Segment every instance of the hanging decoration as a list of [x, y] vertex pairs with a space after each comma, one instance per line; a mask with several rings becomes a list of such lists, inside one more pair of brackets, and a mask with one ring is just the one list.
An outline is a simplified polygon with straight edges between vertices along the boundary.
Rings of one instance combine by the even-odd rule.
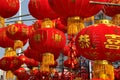
[[79, 32], [76, 38], [76, 46], [79, 51], [81, 54], [83, 56], [91, 60], [95, 60], [93, 68], [94, 73], [93, 74], [93, 78], [101, 78], [105, 79], [114, 80], [114, 74], [113, 70], [114, 71], [113, 67], [111, 63], [112, 62], [119, 60], [120, 56], [119, 43], [119, 39], [120, 31], [119, 33], [120, 29], [119, 26], [114, 25], [109, 22], [111, 21], [105, 20], [100, 20], [96, 22], [98, 23], [90, 26], [89, 26], [81, 31], [82, 32]]
[[[63, 17], [67, 18], [67, 28], [68, 34], [72, 35], [77, 34], [80, 30], [84, 28], [84, 18], [87, 18], [92, 16], [98, 13], [103, 7], [103, 5], [98, 5], [90, 4], [89, 1], [91, 0], [85, 0], [87, 1], [83, 0], [67, 0], [63, 1], [59, 0], [48, 0], [51, 7], [57, 14], [61, 15], [61, 17]], [[108, 0], [95, 0], [93, 1], [105, 2]]]
[[4, 18], [8, 18], [13, 16], [18, 12], [20, 4], [19, 0], [1, 0], [0, 9], [0, 16], [2, 16]]

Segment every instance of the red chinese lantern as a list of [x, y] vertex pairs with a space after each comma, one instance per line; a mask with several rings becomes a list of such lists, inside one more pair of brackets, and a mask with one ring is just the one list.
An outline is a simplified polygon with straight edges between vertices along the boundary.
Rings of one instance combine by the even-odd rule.
[[29, 31], [27, 30], [29, 30], [27, 26], [27, 25], [24, 24], [20, 21], [18, 21], [14, 24], [8, 25], [6, 33], [9, 38], [15, 40], [19, 40], [24, 41], [22, 40], [27, 40], [29, 36]]
[[[80, 30], [84, 28], [84, 20], [82, 19], [89, 17], [90, 17], [98, 13], [103, 7], [103, 5], [90, 4], [89, 1], [91, 0], [62, 0], [64, 1], [58, 0], [48, 0], [51, 7], [54, 11], [60, 15], [65, 18], [67, 18], [67, 32], [69, 35], [73, 35], [77, 34]], [[107, 0], [95, 0], [94, 1], [104, 2]]]
[[[94, 15], [100, 11], [103, 7], [102, 5], [90, 4], [89, 1], [91, 0], [62, 0], [64, 1], [58, 0], [48, 0], [50, 5], [53, 10], [62, 16], [67, 17], [71, 17], [72, 15], [72, 17], [76, 16], [80, 16], [82, 18], [86, 18]], [[104, 2], [108, 0], [92, 0], [95, 1]]]
[[[112, 23], [118, 25], [120, 25], [120, 6], [115, 6], [109, 5], [105, 5], [103, 11], [105, 15], [112, 17]], [[110, 2], [108, 3], [120, 4], [120, 1], [118, 0], [107, 0]]]
[[30, 0], [29, 3], [28, 7], [29, 9], [30, 14], [34, 17], [41, 20], [42, 19], [47, 18], [54, 19], [58, 17], [58, 15], [53, 11], [49, 5], [48, 0]]
[[[110, 61], [110, 62], [119, 60], [120, 56], [119, 41], [120, 34], [120, 30], [119, 26], [114, 25], [110, 24], [108, 24], [108, 20], [100, 20], [99, 23], [102, 23], [102, 24], [100, 24], [92, 25], [84, 29], [80, 32], [78, 34], [76, 38], [76, 46], [79, 51], [81, 54], [83, 56], [89, 59], [93, 60], [97, 60], [99, 61], [95, 61], [94, 64], [95, 67], [92, 69], [94, 70], [98, 70], [99, 67], [99, 70], [105, 70], [106, 74], [102, 72], [98, 74], [97, 71], [95, 71], [96, 76], [94, 77], [98, 78], [98, 75], [103, 78], [104, 75], [106, 79], [109, 78], [112, 80], [115, 80], [113, 79], [114, 77], [113, 66], [111, 64], [110, 65], [108, 61]], [[101, 66], [107, 67], [103, 69]], [[110, 74], [110, 76], [105, 75], [107, 74]], [[99, 65], [102, 64], [104, 65]], [[104, 25], [103, 23], [105, 23]], [[109, 72], [110, 71], [112, 72]]]
[[52, 28], [45, 28], [38, 30], [34, 33], [33, 34], [30, 39], [29, 41], [30, 45], [30, 46], [32, 49], [44, 52], [49, 52], [53, 53], [58, 52], [62, 50], [66, 43], [66, 38], [63, 32], [60, 31], [56, 29]]
[[1, 0], [0, 9], [0, 16], [5, 17], [3, 18], [8, 18], [14, 15], [18, 12], [19, 8], [19, 3], [20, 5], [19, 0]]

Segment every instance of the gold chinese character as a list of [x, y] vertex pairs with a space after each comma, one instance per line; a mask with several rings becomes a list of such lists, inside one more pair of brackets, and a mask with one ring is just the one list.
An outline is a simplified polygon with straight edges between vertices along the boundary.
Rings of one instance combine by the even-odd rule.
[[36, 34], [34, 37], [35, 42], [36, 41], [40, 41], [41, 35], [40, 34]]
[[81, 48], [89, 48], [90, 42], [90, 40], [89, 35], [85, 35], [87, 34], [83, 35], [80, 36], [78, 41]]
[[112, 49], [120, 49], [120, 35], [110, 34], [106, 34], [105, 36], [107, 40], [108, 41], [104, 42], [105, 46], [105, 48]]
[[53, 34], [52, 38], [57, 42], [60, 42], [62, 40], [62, 36], [59, 34]]
[[8, 27], [8, 32], [13, 35], [18, 31], [18, 29], [15, 25], [11, 25], [9, 26]]

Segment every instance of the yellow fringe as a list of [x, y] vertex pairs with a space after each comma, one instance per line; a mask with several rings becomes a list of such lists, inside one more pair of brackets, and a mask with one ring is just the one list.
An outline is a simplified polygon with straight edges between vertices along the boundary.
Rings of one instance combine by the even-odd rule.
[[68, 25], [67, 33], [71, 35], [75, 35], [76, 34], [81, 30], [84, 28], [84, 23], [83, 19], [82, 19], [79, 17], [69, 17], [68, 20], [67, 27]]
[[14, 75], [11, 71], [7, 71], [6, 74], [6, 79], [9, 80], [13, 80], [14, 79]]
[[99, 61], [101, 60], [97, 61], [95, 61], [93, 67], [93, 78], [100, 78], [106, 80], [114, 80], [114, 67], [112, 66], [113, 65], [108, 62], [109, 61], [103, 60]]

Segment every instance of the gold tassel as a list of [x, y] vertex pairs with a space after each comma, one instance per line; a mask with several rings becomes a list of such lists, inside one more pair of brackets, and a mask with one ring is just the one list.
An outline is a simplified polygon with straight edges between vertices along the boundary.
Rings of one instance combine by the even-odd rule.
[[54, 59], [54, 55], [50, 53], [45, 53], [43, 54], [42, 63], [44, 65], [54, 65], [55, 63]]
[[54, 28], [55, 27], [55, 23], [53, 22], [51, 22], [53, 21], [48, 18], [45, 18], [43, 21], [42, 19], [41, 28]]
[[40, 68], [40, 71], [43, 72], [50, 72], [50, 70], [49, 65], [46, 65], [42, 64]]
[[4, 18], [0, 16], [0, 28], [4, 27], [5, 26], [5, 22]]
[[6, 74], [6, 79], [9, 80], [13, 80], [14, 79], [14, 75], [11, 71], [7, 71]]
[[93, 78], [99, 78], [105, 80], [114, 80], [114, 68], [111, 63], [106, 60], [96, 60], [95, 62], [94, 60], [93, 71]]
[[4, 56], [7, 57], [13, 56], [17, 56], [16, 52], [10, 47], [6, 48]]
[[67, 33], [71, 35], [75, 35], [76, 34], [81, 30], [84, 28], [84, 23], [83, 19], [82, 19], [79, 17], [69, 17], [68, 20], [67, 27], [68, 25]]
[[14, 45], [14, 50], [16, 50], [18, 48], [23, 48], [23, 42], [20, 40], [15, 40]]
[[120, 26], [120, 14], [116, 14], [116, 15], [112, 17], [112, 23], [116, 25]]

